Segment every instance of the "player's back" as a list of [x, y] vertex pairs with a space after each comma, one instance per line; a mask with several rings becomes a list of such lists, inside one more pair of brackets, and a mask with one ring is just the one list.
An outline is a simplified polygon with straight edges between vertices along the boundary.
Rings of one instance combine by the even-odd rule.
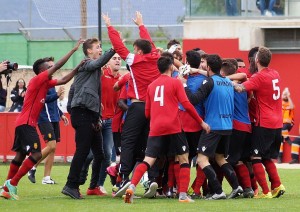
[[[178, 91], [182, 88], [183, 93], [185, 94], [181, 82], [177, 79], [172, 78], [166, 75], [161, 75], [149, 85], [147, 95], [146, 106], [146, 110], [150, 108], [150, 131], [149, 135], [151, 136], [171, 134], [181, 132], [181, 126], [178, 114], [178, 107], [179, 99], [178, 95], [182, 95]], [[188, 102], [186, 95], [185, 96], [186, 100]]]
[[280, 86], [281, 80], [279, 75], [277, 71], [273, 70], [274, 69], [265, 68], [257, 74], [260, 80], [260, 84], [259, 89], [255, 90], [255, 95], [257, 99], [258, 103], [258, 114], [259, 118], [258, 123], [260, 126], [274, 129], [282, 127], [282, 106]]

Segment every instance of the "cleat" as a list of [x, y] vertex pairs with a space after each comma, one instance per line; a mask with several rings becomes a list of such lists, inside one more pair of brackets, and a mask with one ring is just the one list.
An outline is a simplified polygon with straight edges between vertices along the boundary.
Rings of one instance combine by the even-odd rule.
[[258, 196], [259, 192], [259, 189], [257, 187], [254, 191], [254, 197]]
[[45, 184], [43, 185], [48, 184], [56, 184], [56, 182], [50, 178], [44, 177], [42, 180], [42, 184]]
[[17, 187], [10, 184], [10, 180], [6, 180], [5, 182], [5, 186], [9, 191], [9, 195], [12, 197], [9, 199], [14, 200], [19, 200], [19, 198], [17, 194]]
[[89, 195], [103, 196], [107, 195], [101, 191], [99, 187], [95, 187], [94, 189], [88, 188], [86, 194]]
[[123, 181], [122, 181], [119, 188], [116, 192], [114, 196], [115, 197], [122, 197], [125, 193], [128, 187], [129, 187], [131, 183], [128, 179]]
[[118, 169], [117, 171], [116, 166], [110, 166], [108, 167], [107, 167], [106, 171], [109, 176], [110, 176], [111, 184], [114, 185], [116, 184], [117, 177], [118, 173]]
[[191, 196], [191, 199], [202, 199], [202, 197], [201, 193], [197, 194], [198, 193], [193, 193], [189, 196]]
[[195, 202], [195, 201], [187, 196], [186, 197], [182, 199], [180, 198], [179, 197], [179, 202], [184, 203], [191, 203]]
[[191, 187], [190, 187], [187, 192], [188, 195], [192, 195], [194, 192], [193, 188]]
[[277, 198], [284, 194], [285, 192], [285, 187], [281, 184], [280, 186], [276, 188], [271, 191], [272, 195], [273, 198]]
[[174, 198], [174, 193], [172, 188], [168, 188], [168, 191], [166, 193], [166, 197], [169, 198]]
[[289, 163], [290, 164], [298, 164], [299, 162], [300, 161], [296, 159], [292, 159]]
[[246, 198], [253, 198], [254, 196], [254, 190], [253, 192], [252, 188], [245, 188], [243, 192], [243, 197]]
[[232, 191], [227, 198], [228, 199], [232, 199], [238, 197], [242, 194], [243, 194], [243, 190], [241, 186], [236, 187], [238, 188], [232, 190]]
[[253, 197], [256, 199], [271, 199], [272, 197], [272, 196], [271, 192], [266, 193], [268, 194], [263, 194], [263, 193], [260, 195]]
[[63, 193], [63, 194], [68, 196], [74, 199], [83, 199], [83, 197], [80, 193], [79, 189], [71, 188], [67, 186], [64, 186], [64, 187], [61, 193]]
[[28, 171], [28, 179], [29, 179], [31, 183], [36, 183], [35, 175], [36, 171], [36, 169], [32, 170], [34, 169], [32, 169]]
[[124, 201], [125, 203], [129, 203], [129, 204], [133, 203], [134, 193], [134, 191], [130, 188], [128, 188], [125, 193]]
[[8, 191], [7, 193], [3, 188], [0, 190], [0, 197], [7, 199], [10, 199], [11, 197], [11, 196]]
[[151, 198], [155, 197], [158, 186], [159, 185], [155, 182], [153, 182], [149, 181], [149, 187], [145, 192], [143, 196], [143, 197], [147, 198]]
[[221, 194], [216, 194], [216, 193], [211, 196], [207, 198], [204, 199], [206, 200], [215, 200], [226, 199], [226, 195], [223, 191]]

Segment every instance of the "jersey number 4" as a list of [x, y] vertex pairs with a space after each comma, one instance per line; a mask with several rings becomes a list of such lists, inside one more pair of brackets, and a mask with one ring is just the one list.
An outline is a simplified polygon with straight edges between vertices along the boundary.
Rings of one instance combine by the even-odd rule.
[[164, 106], [164, 87], [163, 85], [161, 86], [157, 86], [155, 90], [154, 101], [156, 102], [160, 102], [160, 106]]
[[280, 97], [280, 87], [278, 85], [279, 80], [278, 79], [274, 79], [273, 81], [272, 79], [273, 89], [275, 93], [273, 93], [273, 98], [274, 100], [278, 100]]

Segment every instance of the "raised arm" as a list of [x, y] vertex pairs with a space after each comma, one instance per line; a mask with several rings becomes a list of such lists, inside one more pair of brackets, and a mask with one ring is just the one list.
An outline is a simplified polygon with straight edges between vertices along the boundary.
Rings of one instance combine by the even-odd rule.
[[119, 33], [111, 24], [110, 19], [108, 15], [102, 14], [102, 17], [106, 25], [108, 30], [108, 34], [111, 42], [115, 50], [120, 56], [123, 60], [126, 60], [127, 57], [130, 52], [124, 44], [121, 38]]
[[147, 29], [144, 25], [142, 15], [139, 11], [136, 11], [135, 18], [132, 19], [135, 24], [139, 27], [140, 33], [140, 38], [148, 40], [151, 42], [152, 50], [152, 51], [156, 51], [156, 47], [153, 42], [151, 37]]
[[63, 77], [57, 80], [57, 84], [55, 85], [61, 85], [65, 84], [71, 80], [75, 75], [78, 71], [78, 69], [88, 60], [83, 60], [72, 70], [73, 71]]
[[80, 45], [81, 44], [85, 41], [84, 40], [80, 38], [72, 50], [70, 51], [63, 57], [50, 68], [47, 70], [49, 78], [59, 69], [65, 64], [72, 55], [73, 53], [77, 51]]
[[[112, 49], [106, 51], [102, 56], [95, 60], [87, 60], [83, 66], [82, 64], [83, 68], [82, 71], [89, 71], [94, 72], [92, 71], [99, 70], [100, 72], [101, 67], [102, 67], [112, 58], [115, 53], [116, 52]], [[81, 69], [80, 70], [81, 72]]]

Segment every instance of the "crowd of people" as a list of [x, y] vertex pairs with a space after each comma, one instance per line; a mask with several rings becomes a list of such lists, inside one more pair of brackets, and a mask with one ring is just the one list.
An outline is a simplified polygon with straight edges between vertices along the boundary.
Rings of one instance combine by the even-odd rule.
[[[79, 40], [75, 47], [56, 63], [52, 57], [38, 59], [32, 67], [36, 75], [29, 81], [27, 90], [23, 79], [17, 82], [15, 89], [19, 97], [26, 90], [23, 108], [16, 121], [15, 138], [13, 148], [16, 154], [10, 165], [6, 181], [0, 192], [0, 196], [9, 199], [18, 200], [17, 186], [21, 178], [27, 174], [30, 181], [36, 183], [35, 174], [38, 164], [46, 158], [43, 184], [55, 184], [54, 180], [50, 177], [56, 146], [60, 139], [58, 122], [62, 119], [67, 126], [68, 120], [58, 106], [64, 101], [64, 89], [60, 87], [56, 93], [54, 86], [65, 84], [74, 77], [68, 96], [67, 107], [75, 133], [76, 149], [62, 193], [74, 199], [84, 199], [79, 187], [86, 182], [91, 161], [92, 171], [89, 186], [85, 194], [102, 196], [108, 193], [103, 186], [108, 173], [112, 184], [113, 197], [123, 197], [125, 203], [132, 203], [135, 197], [136, 187], [147, 172], [148, 180], [144, 182], [145, 192], [143, 196], [147, 198], [159, 197], [178, 198], [178, 202], [192, 202], [198, 198], [204, 198], [208, 200], [231, 199], [242, 196], [246, 198], [277, 198], [284, 194], [285, 188], [282, 183], [273, 160], [278, 158], [280, 146], [283, 140], [282, 133], [283, 121], [281, 91], [281, 80], [277, 71], [268, 67], [272, 57], [271, 51], [265, 47], [255, 47], [250, 50], [248, 56], [250, 67], [246, 68], [243, 60], [232, 58], [222, 58], [215, 54], [208, 54], [199, 48], [188, 50], [184, 57], [180, 42], [173, 40], [169, 42], [166, 50], [156, 47], [144, 23], [141, 12], [136, 12], [134, 22], [139, 29], [140, 38], [133, 42], [134, 50], [132, 54], [124, 44], [121, 35], [112, 25], [108, 15], [102, 15], [108, 30], [108, 35], [113, 47], [103, 54], [100, 41], [95, 38], [84, 40]], [[85, 57], [79, 65], [61, 79], [52, 79], [52, 74], [64, 65], [81, 44]], [[196, 157], [196, 178], [191, 181], [190, 176], [191, 162]], [[36, 125], [44, 137], [47, 146], [41, 151]], [[224, 176], [233, 190], [227, 196], [222, 187]], [[119, 72], [121, 65], [121, 59], [125, 61], [129, 73], [121, 76]], [[289, 92], [285, 91], [283, 101], [288, 102], [287, 109], [293, 109]], [[110, 166], [113, 151], [120, 157], [120, 163]], [[269, 188], [265, 171], [271, 184]], [[288, 135], [283, 139], [289, 141]]]

